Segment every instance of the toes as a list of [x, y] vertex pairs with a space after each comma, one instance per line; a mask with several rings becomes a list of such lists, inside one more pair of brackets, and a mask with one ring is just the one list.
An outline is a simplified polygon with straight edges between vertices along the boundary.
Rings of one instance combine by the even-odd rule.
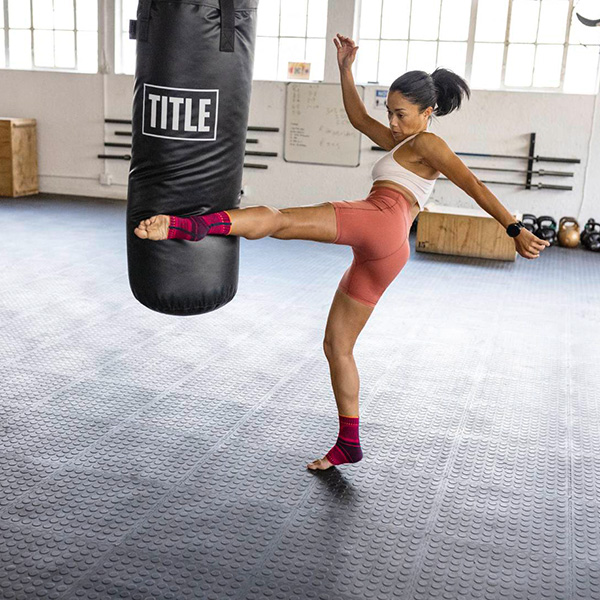
[[329, 462], [324, 459], [316, 459], [316, 460], [308, 464], [307, 467], [312, 470], [325, 470], [329, 468], [334, 465], [329, 464]]

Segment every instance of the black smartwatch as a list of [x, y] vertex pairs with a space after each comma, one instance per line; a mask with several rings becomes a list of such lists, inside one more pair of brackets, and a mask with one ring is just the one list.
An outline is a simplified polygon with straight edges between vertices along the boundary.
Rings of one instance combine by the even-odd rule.
[[518, 221], [508, 225], [506, 229], [507, 234], [512, 238], [513, 238], [517, 237], [520, 233], [520, 232], [524, 225], [523, 225], [522, 221]]

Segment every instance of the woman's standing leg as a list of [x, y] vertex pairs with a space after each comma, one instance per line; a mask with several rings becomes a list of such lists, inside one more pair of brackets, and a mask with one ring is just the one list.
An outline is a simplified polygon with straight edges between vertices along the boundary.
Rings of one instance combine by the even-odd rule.
[[[372, 313], [374, 308], [358, 302], [338, 289], [335, 295], [328, 317], [323, 345], [324, 351], [329, 364], [331, 381], [341, 423], [341, 427], [345, 416], [345, 422], [350, 424], [352, 419], [356, 419], [356, 429], [358, 428], [360, 380], [353, 354], [353, 348], [358, 337]], [[333, 463], [325, 456], [310, 463], [306, 466], [312, 470], [323, 470], [331, 467]], [[358, 430], [355, 437], [358, 438]]]

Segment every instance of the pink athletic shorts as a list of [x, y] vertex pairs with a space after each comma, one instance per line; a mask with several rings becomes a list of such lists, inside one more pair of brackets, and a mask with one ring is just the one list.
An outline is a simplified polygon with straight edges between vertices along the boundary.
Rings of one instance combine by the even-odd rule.
[[410, 245], [408, 239], [411, 222], [411, 203], [402, 193], [391, 188], [377, 187], [370, 192], [367, 198], [363, 200], [330, 202], [335, 208], [337, 227], [337, 235], [333, 243], [352, 246], [354, 258], [352, 263], [343, 276], [337, 288], [359, 302], [373, 308], [384, 292], [406, 264], [410, 255]]

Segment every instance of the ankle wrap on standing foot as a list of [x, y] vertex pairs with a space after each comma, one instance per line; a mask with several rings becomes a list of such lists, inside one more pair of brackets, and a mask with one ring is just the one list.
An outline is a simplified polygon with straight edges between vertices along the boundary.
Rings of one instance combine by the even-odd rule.
[[167, 239], [183, 239], [191, 241], [198, 241], [202, 239], [207, 235], [228, 235], [230, 231], [232, 223], [228, 211], [221, 211], [216, 213], [200, 216], [182, 217], [170, 216], [169, 230]]
[[359, 417], [339, 415], [339, 424], [340, 428], [338, 437], [336, 443], [331, 450], [327, 453], [326, 458], [334, 465], [357, 462], [361, 460], [363, 455], [359, 439]]

